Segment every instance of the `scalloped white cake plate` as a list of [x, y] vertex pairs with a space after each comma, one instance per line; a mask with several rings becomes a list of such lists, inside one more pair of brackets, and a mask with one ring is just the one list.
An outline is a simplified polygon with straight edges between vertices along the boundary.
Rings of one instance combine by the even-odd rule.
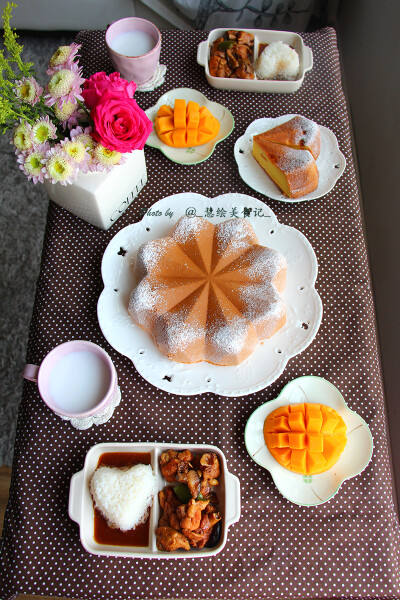
[[[292, 503], [307, 506], [315, 506], [330, 500], [336, 493], [344, 481], [360, 474], [367, 466], [372, 456], [373, 448], [373, 440], [368, 426], [363, 419], [348, 407], [343, 397], [337, 388], [327, 380], [314, 376], [304, 376], [295, 379], [285, 386], [277, 398], [262, 405], [253, 412], [248, 421], [245, 430], [245, 443], [247, 451], [254, 461], [270, 472], [275, 484], [282, 495]], [[292, 472], [280, 465], [270, 453], [264, 441], [263, 430], [264, 421], [271, 412], [280, 407], [290, 404], [305, 403], [303, 402], [324, 404], [336, 410], [346, 423], [347, 427], [347, 444], [337, 463], [326, 472], [316, 475], [304, 475]]]
[[319, 173], [319, 184], [316, 190], [300, 198], [288, 198], [270, 178], [252, 155], [253, 136], [273, 128], [297, 116], [293, 114], [273, 118], [263, 118], [255, 120], [249, 125], [244, 134], [236, 142], [234, 148], [234, 154], [241, 177], [247, 185], [258, 192], [272, 199], [291, 203], [295, 203], [319, 198], [327, 194], [334, 186], [345, 170], [346, 164], [345, 157], [339, 149], [337, 139], [334, 133], [320, 124], [321, 142], [321, 152], [316, 162]]
[[188, 88], [177, 88], [167, 92], [160, 97], [156, 104], [145, 111], [149, 119], [154, 123], [157, 112], [160, 107], [165, 104], [174, 107], [175, 99], [183, 99], [187, 102], [191, 100], [198, 103], [201, 106], [206, 106], [217, 120], [220, 122], [220, 130], [216, 137], [208, 143], [199, 146], [187, 148], [179, 148], [171, 147], [162, 142], [158, 136], [154, 128], [146, 142], [146, 145], [157, 148], [172, 161], [181, 164], [191, 165], [201, 163], [213, 154], [216, 144], [220, 142], [230, 135], [234, 127], [234, 120], [230, 111], [221, 104], [211, 101], [199, 91]]
[[[101, 329], [106, 339], [117, 351], [131, 359], [139, 373], [149, 382], [158, 388], [174, 394], [190, 395], [209, 392], [226, 396], [243, 396], [265, 388], [272, 383], [282, 374], [289, 359], [304, 350], [312, 341], [316, 335], [322, 319], [322, 302], [314, 287], [318, 270], [316, 256], [308, 240], [296, 229], [279, 223], [274, 214], [261, 200], [242, 194], [225, 194], [211, 199], [196, 193], [181, 193], [164, 198], [153, 205], [140, 222], [128, 226], [116, 234], [107, 247], [102, 260], [102, 274], [104, 289], [98, 301], [98, 318]], [[235, 366], [219, 366], [204, 362], [186, 364], [173, 361], [160, 352], [150, 336], [131, 319], [128, 309], [130, 295], [135, 286], [133, 267], [139, 247], [147, 241], [167, 236], [182, 215], [205, 216], [214, 224], [228, 219], [234, 210], [240, 214], [244, 207], [251, 210], [250, 221], [261, 244], [277, 250], [287, 258], [287, 284], [283, 296], [287, 306], [287, 323], [268, 340], [261, 342], [244, 362]], [[214, 217], [209, 216], [211, 206]]]

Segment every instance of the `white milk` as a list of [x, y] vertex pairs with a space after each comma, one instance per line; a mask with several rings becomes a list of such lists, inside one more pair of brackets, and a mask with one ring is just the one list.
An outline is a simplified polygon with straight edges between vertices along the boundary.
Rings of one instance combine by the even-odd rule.
[[135, 30], [119, 34], [114, 38], [110, 44], [111, 48], [116, 52], [125, 56], [133, 57], [145, 55], [152, 50], [156, 44], [156, 40], [149, 33]]
[[65, 411], [79, 413], [89, 410], [95, 406], [103, 399], [107, 392], [110, 382], [110, 372], [106, 364], [102, 358], [96, 354], [88, 351], [76, 351], [68, 354], [60, 359], [55, 365], [50, 374], [49, 387], [51, 396], [56, 404]]

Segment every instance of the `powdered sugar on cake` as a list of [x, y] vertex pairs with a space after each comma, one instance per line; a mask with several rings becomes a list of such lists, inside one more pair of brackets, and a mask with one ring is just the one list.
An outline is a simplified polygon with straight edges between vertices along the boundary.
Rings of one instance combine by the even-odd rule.
[[[129, 312], [133, 319], [151, 335], [160, 350], [173, 360], [190, 363], [203, 360], [222, 365], [239, 364], [252, 352], [259, 341], [270, 336], [284, 324], [286, 312], [284, 303], [280, 295], [285, 283], [286, 260], [280, 253], [259, 245], [250, 223], [244, 219], [231, 219], [215, 226], [205, 219], [181, 217], [171, 236], [147, 243], [139, 249], [135, 271], [139, 281], [132, 293], [129, 305]], [[212, 256], [211, 264], [204, 262], [200, 256]], [[177, 277], [178, 269], [183, 269], [183, 276]]]

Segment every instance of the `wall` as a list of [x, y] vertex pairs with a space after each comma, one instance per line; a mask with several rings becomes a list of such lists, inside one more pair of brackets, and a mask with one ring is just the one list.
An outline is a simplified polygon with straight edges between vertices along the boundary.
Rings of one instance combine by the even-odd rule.
[[400, 286], [400, 195], [398, 167], [399, 155], [398, 145], [400, 137], [399, 122], [400, 77], [399, 72], [400, 57], [399, 44], [400, 3], [395, 0], [357, 0], [341, 1], [338, 24], [340, 45], [354, 130], [355, 146], [358, 158], [365, 223], [374, 287], [385, 386], [397, 488], [397, 496], [400, 501], [400, 397], [400, 365], [399, 360], [400, 324], [399, 309]]

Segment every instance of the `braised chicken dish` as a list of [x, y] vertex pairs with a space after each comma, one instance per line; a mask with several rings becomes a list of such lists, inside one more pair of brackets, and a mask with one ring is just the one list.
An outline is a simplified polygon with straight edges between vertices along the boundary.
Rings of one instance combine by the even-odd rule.
[[213, 42], [210, 52], [209, 71], [211, 76], [232, 78], [251, 79], [255, 78], [253, 67], [254, 49], [254, 35], [245, 31], [228, 30], [223, 37], [219, 38]]
[[218, 510], [218, 499], [212, 488], [218, 485], [218, 478], [220, 474], [220, 467], [219, 460], [216, 454], [212, 452], [194, 455], [187, 449], [180, 453], [170, 450], [160, 456], [160, 465], [162, 474], [169, 483], [177, 483], [177, 486], [167, 486], [159, 492], [159, 500], [162, 513], [156, 530], [157, 548], [164, 551], [174, 551], [180, 548], [188, 550], [192, 547], [198, 548], [213, 547], [218, 543], [221, 531], [221, 517]]

